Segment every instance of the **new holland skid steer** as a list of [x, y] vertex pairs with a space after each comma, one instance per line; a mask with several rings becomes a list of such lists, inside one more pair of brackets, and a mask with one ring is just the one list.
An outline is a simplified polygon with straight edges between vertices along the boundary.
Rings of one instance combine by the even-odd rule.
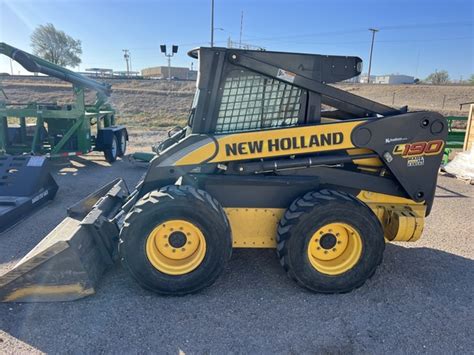
[[14, 268], [0, 279], [0, 298], [4, 301], [36, 301], [73, 300], [93, 293], [100, 275], [117, 257], [140, 286], [160, 294], [179, 295], [196, 292], [213, 283], [225, 268], [233, 248], [275, 248], [282, 267], [292, 279], [311, 291], [327, 293], [348, 292], [360, 286], [373, 274], [382, 260], [385, 243], [392, 241], [416, 241], [421, 235], [425, 219], [432, 207], [440, 163], [447, 134], [447, 122], [441, 115], [431, 112], [408, 112], [407, 108], [393, 108], [355, 95], [330, 85], [361, 74], [361, 58], [351, 57], [213, 48], [200, 48], [189, 53], [200, 61], [199, 80], [187, 127], [177, 130], [161, 145], [145, 176], [131, 194], [119, 178], [71, 208], [68, 217]]

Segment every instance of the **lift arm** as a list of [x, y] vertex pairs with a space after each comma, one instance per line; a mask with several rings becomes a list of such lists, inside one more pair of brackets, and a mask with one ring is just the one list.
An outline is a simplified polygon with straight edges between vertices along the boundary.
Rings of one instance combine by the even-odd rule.
[[260, 57], [258, 60], [240, 51], [234, 51], [229, 53], [228, 60], [234, 64], [273, 78], [284, 81], [296, 86], [316, 93], [321, 95], [321, 102], [345, 112], [361, 117], [368, 117], [378, 115], [387, 116], [400, 114], [406, 112], [356, 95], [326, 84], [327, 82], [311, 79], [299, 73], [288, 70], [264, 61]]

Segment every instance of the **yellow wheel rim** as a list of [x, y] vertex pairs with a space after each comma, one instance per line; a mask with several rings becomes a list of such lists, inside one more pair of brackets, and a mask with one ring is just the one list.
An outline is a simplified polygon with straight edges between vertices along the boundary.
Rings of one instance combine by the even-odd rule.
[[203, 234], [199, 228], [190, 222], [183, 220], [168, 220], [155, 227], [148, 237], [146, 244], [146, 252], [148, 259], [154, 267], [165, 274], [174, 275], [181, 275], [189, 273], [198, 267], [203, 260], [206, 252], [206, 242]]
[[359, 233], [355, 229], [349, 225], [344, 223], [332, 223], [324, 226], [317, 230], [313, 235], [310, 240], [307, 251], [308, 257], [311, 264], [316, 270], [322, 273], [330, 275], [339, 275], [349, 270], [357, 263], [361, 256], [362, 252], [362, 240]]

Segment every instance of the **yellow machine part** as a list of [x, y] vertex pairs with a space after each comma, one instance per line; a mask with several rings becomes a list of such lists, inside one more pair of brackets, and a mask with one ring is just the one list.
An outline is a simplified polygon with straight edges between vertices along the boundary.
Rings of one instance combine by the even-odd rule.
[[[422, 233], [424, 225], [424, 219], [426, 207], [420, 203], [416, 203], [411, 200], [399, 197], [366, 191], [361, 191], [357, 197], [371, 208], [382, 224], [386, 241], [408, 241], [412, 242], [418, 240]], [[285, 212], [285, 209], [277, 208], [224, 208], [231, 226], [234, 248], [275, 248], [277, 231], [279, 221]]]
[[[376, 158], [356, 159], [352, 161], [356, 164], [369, 167], [373, 167], [375, 168], [383, 166], [382, 162], [379, 158], [375, 157]], [[356, 155], [373, 153], [374, 152], [368, 149], [363, 149], [357, 148], [355, 149], [350, 149], [346, 152], [350, 155]]]
[[[314, 233], [309, 242], [307, 250], [308, 259], [313, 267], [321, 273], [329, 275], [339, 275], [351, 269], [359, 260], [362, 253], [362, 240], [360, 235], [354, 228], [347, 224], [343, 223], [331, 223], [323, 226]], [[329, 248], [324, 246], [324, 240], [329, 234], [334, 240], [334, 246]]]
[[[204, 258], [206, 251], [206, 242], [203, 234], [197, 226], [184, 220], [167, 220], [156, 227], [148, 236], [146, 246], [146, 253], [149, 260], [154, 267], [165, 274], [174, 275], [183, 275], [190, 272], [198, 267]], [[179, 245], [174, 244], [173, 239], [173, 235], [177, 238]]]
[[383, 226], [385, 239], [388, 241], [408, 241], [413, 242], [418, 240], [421, 236], [423, 230], [426, 207], [423, 203], [417, 203], [411, 200], [399, 197], [366, 191], [362, 191], [358, 194], [357, 198], [364, 202], [371, 208], [378, 218]]
[[276, 248], [276, 239], [278, 224], [286, 209], [254, 208], [224, 208], [231, 226], [233, 241], [233, 247], [238, 248]]

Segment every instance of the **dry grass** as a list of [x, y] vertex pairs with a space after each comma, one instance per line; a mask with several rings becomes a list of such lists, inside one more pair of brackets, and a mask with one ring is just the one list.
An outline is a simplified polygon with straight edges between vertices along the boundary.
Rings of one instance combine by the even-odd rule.
[[[157, 130], [168, 128], [178, 125], [182, 126], [186, 123], [195, 88], [195, 82], [171, 82], [151, 80], [113, 80], [113, 92], [110, 98], [110, 103], [116, 108], [118, 122], [134, 128]], [[410, 110], [434, 110], [446, 115], [467, 116], [467, 107], [459, 111], [459, 103], [474, 101], [474, 86], [442, 86], [420, 85], [368, 85], [338, 84], [337, 86], [355, 94], [389, 105], [400, 106], [408, 105]], [[2, 85], [10, 100], [14, 102], [24, 102], [33, 101], [66, 103], [72, 101], [71, 88], [65, 83], [54, 79], [38, 77], [39, 78], [2, 78]], [[94, 102], [94, 93], [87, 93], [87, 102]]]

